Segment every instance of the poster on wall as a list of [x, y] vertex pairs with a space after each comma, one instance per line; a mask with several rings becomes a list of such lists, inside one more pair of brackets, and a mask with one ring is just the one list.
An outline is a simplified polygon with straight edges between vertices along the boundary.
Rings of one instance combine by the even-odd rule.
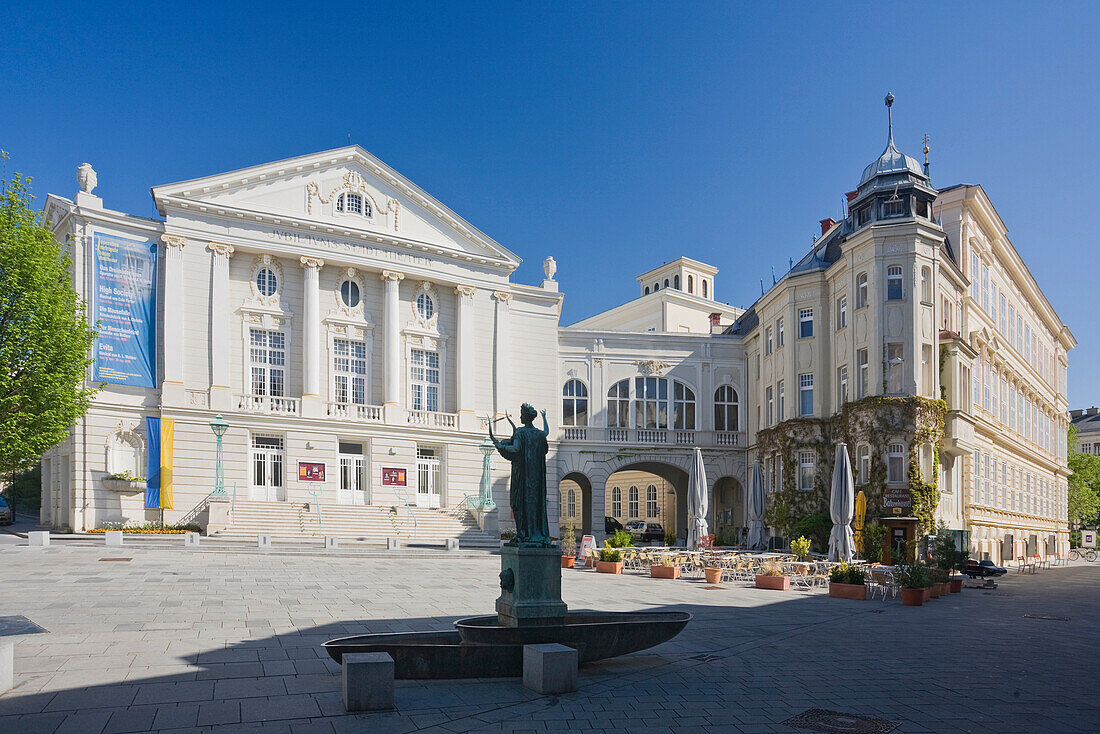
[[298, 462], [298, 477], [299, 481], [317, 482], [325, 482], [325, 464], [314, 462]]
[[386, 486], [407, 487], [407, 471], [405, 468], [391, 467], [381, 467], [382, 486]]
[[139, 387], [155, 387], [157, 245], [153, 242], [97, 232], [93, 236], [93, 318], [98, 324], [98, 334], [93, 351], [93, 379], [102, 382]]

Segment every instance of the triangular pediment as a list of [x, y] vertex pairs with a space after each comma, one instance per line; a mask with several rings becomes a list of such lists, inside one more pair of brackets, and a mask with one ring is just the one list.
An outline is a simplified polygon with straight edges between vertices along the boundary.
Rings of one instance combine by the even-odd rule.
[[351, 146], [153, 188], [153, 196], [162, 215], [177, 207], [188, 212], [242, 218], [251, 221], [275, 220], [282, 226], [296, 226], [341, 237], [373, 235], [459, 259], [491, 262], [514, 270], [521, 260], [400, 174], [358, 146]]

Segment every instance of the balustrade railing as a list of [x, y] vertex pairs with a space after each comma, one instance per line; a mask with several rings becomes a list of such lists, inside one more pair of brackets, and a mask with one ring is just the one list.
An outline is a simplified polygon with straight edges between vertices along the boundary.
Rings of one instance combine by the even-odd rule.
[[630, 443], [648, 445], [672, 445], [682, 447], [734, 447], [743, 445], [742, 431], [711, 431], [666, 429], [602, 427], [584, 427], [568, 426], [561, 429], [560, 440], [564, 442], [585, 442]]
[[411, 425], [423, 426], [435, 428], [455, 429], [457, 425], [457, 414], [437, 412], [433, 411], [418, 411], [410, 410], [408, 413], [408, 423]]
[[382, 422], [382, 407], [362, 404], [329, 402], [326, 405], [328, 416], [366, 422]]
[[301, 415], [301, 402], [299, 398], [295, 398], [250, 394], [236, 395], [239, 409], [247, 412], [292, 415]]

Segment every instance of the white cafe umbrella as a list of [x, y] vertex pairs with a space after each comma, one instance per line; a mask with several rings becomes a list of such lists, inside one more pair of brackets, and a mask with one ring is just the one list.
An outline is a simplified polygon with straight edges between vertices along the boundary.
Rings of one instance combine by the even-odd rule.
[[830, 503], [830, 515], [834, 524], [830, 535], [829, 548], [829, 560], [851, 562], [854, 552], [854, 541], [851, 526], [854, 512], [855, 498], [854, 484], [850, 460], [845, 443], [839, 443], [837, 447], [831, 486]]
[[688, 483], [688, 548], [697, 549], [701, 540], [708, 532], [708, 526], [706, 518], [708, 506], [707, 495], [707, 483], [701, 450], [696, 446], [693, 454]]
[[765, 528], [764, 524], [765, 504], [765, 493], [763, 473], [761, 464], [759, 460], [754, 462], [748, 503], [748, 537], [747, 544], [749, 549], [759, 550], [764, 548], [765, 542]]

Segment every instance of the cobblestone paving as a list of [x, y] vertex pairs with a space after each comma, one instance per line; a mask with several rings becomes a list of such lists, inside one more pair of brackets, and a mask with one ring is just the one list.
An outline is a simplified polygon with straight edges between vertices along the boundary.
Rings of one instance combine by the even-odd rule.
[[[459, 617], [492, 612], [499, 558], [353, 557], [321, 554], [287, 556], [72, 544], [30, 549], [10, 535], [0, 540], [0, 615], [24, 615], [50, 632], [9, 638], [16, 641], [16, 687], [0, 697], [0, 732], [187, 732], [212, 731], [311, 732], [538, 732], [548, 730], [656, 732], [793, 732], [781, 722], [812, 707], [899, 721], [898, 732], [1041, 732], [1097, 731], [1100, 711], [1087, 670], [1097, 661], [1099, 563], [1005, 577], [996, 592], [969, 591], [907, 609], [896, 601], [850, 602], [802, 592], [767, 592], [728, 583], [716, 590], [695, 579], [672, 581], [564, 570], [563, 594], [572, 609], [685, 609], [696, 616], [679, 638], [649, 651], [582, 668], [578, 692], [558, 697], [539, 697], [514, 680], [397, 681], [397, 712], [349, 716], [342, 710], [339, 669], [318, 646], [326, 639], [349, 634], [447, 628]], [[1069, 621], [1025, 618], [1025, 614], [1069, 617]]]

